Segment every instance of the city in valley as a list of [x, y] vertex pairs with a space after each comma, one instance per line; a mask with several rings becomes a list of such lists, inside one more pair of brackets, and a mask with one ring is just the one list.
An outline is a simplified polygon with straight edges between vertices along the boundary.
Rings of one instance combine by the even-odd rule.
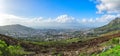
[[119, 5], [120, 0], [0, 0], [0, 56], [120, 56], [120, 8], [120, 3]]

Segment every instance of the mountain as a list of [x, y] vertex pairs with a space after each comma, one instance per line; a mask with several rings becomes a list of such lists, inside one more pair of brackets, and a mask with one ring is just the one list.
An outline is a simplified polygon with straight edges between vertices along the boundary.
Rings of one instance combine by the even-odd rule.
[[[40, 55], [44, 56], [46, 53], [47, 56], [51, 55], [60, 54], [58, 53], [62, 54], [61, 53], [66, 55], [69, 56], [75, 56], [73, 55], [77, 56], [80, 55], [76, 53], [76, 51], [80, 53], [85, 52], [87, 51], [81, 51], [84, 50], [90, 51], [90, 52], [85, 54], [90, 54], [95, 52], [98, 51], [99, 51], [99, 47], [101, 47], [99, 44], [103, 43], [110, 40], [110, 39], [120, 37], [120, 31], [119, 33], [113, 34], [112, 35], [108, 35], [97, 38], [87, 40], [80, 42], [82, 41], [74, 42], [70, 43], [72, 44], [65, 45], [67, 44], [63, 45], [60, 45], [60, 42], [57, 43], [56, 41], [55, 44], [56, 45], [52, 45], [54, 42], [52, 42], [50, 47], [50, 44], [49, 46], [50, 43], [48, 44], [47, 45], [45, 44], [42, 45], [42, 44], [41, 45], [37, 44], [37, 43], [37, 42], [30, 42], [26, 41], [28, 42], [20, 40], [12, 38], [12, 37], [7, 36], [0, 34], [0, 40], [4, 41], [8, 46], [10, 45], [17, 46], [18, 45], [22, 47], [23, 48], [25, 49], [23, 50], [33, 53], [32, 55], [38, 56], [42, 56]], [[47, 43], [47, 42], [38, 42], [38, 43], [42, 43]], [[94, 48], [93, 51], [91, 48]], [[63, 44], [62, 40], [61, 43]], [[54, 50], [55, 54], [53, 52]], [[29, 54], [28, 56], [30, 56]], [[88, 48], [85, 48], [86, 47]], [[91, 51], [92, 50], [92, 53]]]
[[95, 33], [106, 33], [112, 31], [119, 31], [120, 29], [120, 18], [116, 18], [109, 23], [108, 24], [101, 27], [99, 27], [95, 29], [94, 30]]
[[13, 31], [22, 31], [20, 30], [24, 31], [22, 30], [26, 31], [30, 31], [35, 30], [29, 27], [23, 26], [24, 25], [14, 24], [16, 25], [12, 25], [0, 26], [0, 29], [8, 31], [12, 30], [11, 31], [15, 30]]
[[74, 32], [74, 36], [76, 33], [77, 37], [81, 36], [80, 37], [88, 36], [86, 37], [98, 37], [102, 34], [104, 34], [112, 32], [119, 32], [120, 30], [120, 18], [116, 18], [107, 24], [103, 26], [96, 28], [86, 30], [80, 31], [78, 31]]
[[[64, 41], [59, 42], [61, 41], [56, 42], [55, 40], [55, 45], [53, 41], [52, 40], [52, 44], [50, 41], [44, 42], [34, 42], [24, 41], [16, 39], [13, 38], [5, 35], [0, 34], [0, 40], [5, 41], [8, 46], [11, 45], [20, 45], [23, 49], [24, 47], [25, 51], [30, 51], [31, 53], [31, 51], [38, 55], [34, 55], [37, 56], [44, 56], [46, 54], [48, 56], [49, 56], [49, 54], [53, 55], [54, 54], [61, 54], [69, 56], [78, 56], [80, 52], [80, 54], [81, 54], [85, 52], [88, 52], [84, 54], [92, 54], [96, 52], [99, 53], [97, 52], [101, 52], [105, 49], [102, 49], [105, 47], [100, 45], [104, 43], [106, 43], [104, 42], [110, 43], [108, 42], [106, 41], [108, 41], [114, 38], [120, 37], [120, 32], [116, 33], [107, 35], [101, 37], [101, 36], [96, 38], [92, 38], [87, 40], [81, 41], [81, 38], [80, 41], [71, 42], [71, 43], [66, 45], [66, 44], [64, 45]], [[1, 29], [0, 32], [3, 31], [7, 31], [9, 34], [13, 32], [14, 33], [15, 31], [15, 34], [20, 34], [18, 33], [23, 34], [24, 34], [24, 32], [32, 34], [34, 33], [33, 31], [37, 32], [35, 31], [36, 30], [25, 26], [19, 25], [9, 25], [5, 26], [1, 26], [0, 29]], [[120, 18], [116, 18], [106, 25], [95, 29], [93, 29], [95, 33], [93, 34], [104, 33], [112, 31], [116, 31], [120, 30]], [[55, 30], [46, 30], [49, 31], [50, 33], [54, 33], [53, 32], [51, 32]], [[62, 45], [59, 44], [62, 43]], [[85, 56], [87, 55], [82, 55]], [[22, 36], [24, 35], [20, 35]], [[83, 37], [85, 37], [84, 35]], [[111, 43], [113, 42], [109, 42]], [[86, 31], [87, 33], [87, 30]], [[10, 31], [12, 32], [9, 32]], [[65, 42], [66, 43], [66, 40]]]
[[[19, 36], [20, 37], [20, 36], [22, 37], [23, 36], [25, 37], [25, 35], [28, 35], [29, 34], [30, 35], [32, 33], [36, 31], [35, 29], [28, 27], [22, 25], [16, 24], [15, 25], [6, 25], [6, 26], [0, 26], [0, 34], [9, 35], [9, 36], [14, 36], [15, 37], [16, 36], [16, 37]], [[17, 35], [17, 36], [16, 35]]]
[[[28, 39], [32, 39], [33, 41], [33, 39], [38, 40], [42, 39], [40, 40], [48, 38], [55, 39], [66, 37], [70, 36], [71, 34], [70, 33], [74, 31], [76, 31], [76, 28], [75, 30], [73, 29], [35, 29], [21, 25], [17, 24], [13, 25], [0, 26], [0, 34], [1, 34], [13, 37], [18, 38], [22, 38], [23, 39], [24, 38], [25, 40], [25, 37], [28, 41]], [[27, 36], [29, 38], [26, 38]]]

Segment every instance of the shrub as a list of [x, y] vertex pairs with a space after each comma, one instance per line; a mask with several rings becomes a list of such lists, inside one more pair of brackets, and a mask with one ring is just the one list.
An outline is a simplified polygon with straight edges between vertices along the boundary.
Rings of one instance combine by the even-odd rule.
[[0, 56], [21, 56], [25, 54], [26, 52], [19, 46], [13, 46], [11, 45], [7, 46], [7, 44], [3, 41], [0, 40]]

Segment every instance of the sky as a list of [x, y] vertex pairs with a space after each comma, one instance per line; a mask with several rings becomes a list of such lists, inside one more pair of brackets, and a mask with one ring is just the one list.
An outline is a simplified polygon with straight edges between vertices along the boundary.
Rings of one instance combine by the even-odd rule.
[[0, 0], [0, 26], [14, 24], [19, 24], [35, 28], [72, 28], [89, 27], [98, 27], [102, 26], [106, 24], [117, 17], [120, 17], [120, 0]]

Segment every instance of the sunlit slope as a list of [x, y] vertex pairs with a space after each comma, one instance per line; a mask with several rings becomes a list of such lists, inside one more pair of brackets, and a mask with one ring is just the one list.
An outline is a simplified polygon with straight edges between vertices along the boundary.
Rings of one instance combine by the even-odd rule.
[[103, 26], [95, 29], [94, 30], [95, 33], [101, 33], [99, 34], [107, 33], [113, 31], [119, 31], [120, 29], [120, 18], [117, 18], [113, 20], [108, 24]]

